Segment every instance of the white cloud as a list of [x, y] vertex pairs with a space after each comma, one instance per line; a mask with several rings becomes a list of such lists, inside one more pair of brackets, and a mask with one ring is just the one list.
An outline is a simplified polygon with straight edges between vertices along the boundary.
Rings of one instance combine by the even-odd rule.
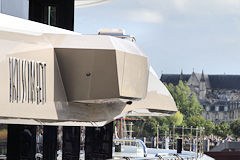
[[240, 14], [240, 0], [137, 0], [138, 4], [142, 7], [149, 7], [153, 9], [158, 11], [159, 10], [163, 13], [167, 13], [171, 14], [175, 12], [190, 14], [205, 15], [209, 15], [209, 13], [216, 15], [231, 14]]
[[136, 10], [131, 10], [127, 12], [127, 18], [133, 21], [147, 23], [163, 23], [164, 19], [162, 15], [158, 12], [150, 11], [152, 10], [142, 9], [134, 9]]
[[[177, 11], [190, 14], [199, 14], [203, 15], [205, 14], [209, 15], [209, 13], [212, 14], [216, 15], [231, 14], [240, 14], [240, 0], [170, 0], [175, 7]], [[167, 0], [163, 0], [162, 2], [166, 1]]]
[[188, 1], [186, 0], [172, 0], [173, 2], [173, 3], [178, 10], [184, 10], [186, 7], [186, 5]]

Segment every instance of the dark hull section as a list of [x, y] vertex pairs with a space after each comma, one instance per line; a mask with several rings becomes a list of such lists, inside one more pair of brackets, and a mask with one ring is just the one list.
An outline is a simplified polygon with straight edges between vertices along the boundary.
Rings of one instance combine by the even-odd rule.
[[86, 129], [85, 148], [85, 159], [88, 160], [96, 160], [111, 159], [112, 157], [112, 152], [113, 134], [113, 122], [110, 123], [102, 127], [97, 128], [93, 127], [87, 127]]
[[10, 160], [31, 160], [35, 159], [36, 149], [36, 126], [24, 125], [8, 125], [8, 131], [7, 150], [7, 159]]
[[240, 158], [240, 151], [226, 152], [222, 151], [220, 152], [207, 152], [203, 153], [215, 159], [216, 160], [228, 160], [226, 159], [233, 160], [239, 160]]

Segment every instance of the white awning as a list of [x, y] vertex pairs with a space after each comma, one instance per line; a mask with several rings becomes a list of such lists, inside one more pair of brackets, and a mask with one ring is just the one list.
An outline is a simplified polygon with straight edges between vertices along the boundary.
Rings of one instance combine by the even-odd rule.
[[75, 0], [75, 8], [85, 7], [90, 6], [97, 5], [103, 3], [105, 3], [113, 0]]

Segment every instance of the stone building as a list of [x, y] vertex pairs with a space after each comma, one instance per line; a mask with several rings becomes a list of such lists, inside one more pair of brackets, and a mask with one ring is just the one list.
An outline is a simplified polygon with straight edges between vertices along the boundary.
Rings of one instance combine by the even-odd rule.
[[225, 75], [227, 74], [219, 75], [210, 75], [202, 73], [198, 73], [192, 72], [192, 74], [162, 74], [161, 81], [167, 83], [167, 84], [172, 83], [173, 85], [177, 85], [180, 79], [181, 80], [187, 83], [191, 90], [193, 92], [197, 95], [200, 102], [202, 104], [206, 111], [203, 115], [206, 119], [209, 119], [216, 124], [217, 124], [224, 120], [228, 123], [233, 120], [240, 118], [240, 75]]

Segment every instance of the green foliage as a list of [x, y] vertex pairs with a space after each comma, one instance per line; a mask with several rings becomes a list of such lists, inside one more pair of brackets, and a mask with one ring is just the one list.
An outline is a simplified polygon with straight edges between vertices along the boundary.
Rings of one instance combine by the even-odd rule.
[[[142, 135], [142, 133], [144, 129], [145, 123], [145, 118], [147, 117], [143, 117], [137, 116], [136, 117], [132, 117], [132, 118], [139, 119], [139, 121], [135, 121], [133, 127], [133, 132], [134, 130], [133, 134], [133, 137], [141, 137]], [[141, 120], [142, 118], [142, 122]]]
[[159, 131], [160, 136], [161, 135], [164, 135], [166, 131], [167, 132], [169, 129], [168, 117], [164, 116], [160, 116], [162, 117], [155, 117], [159, 125], [158, 127]]
[[238, 120], [235, 120], [230, 123], [230, 127], [232, 134], [236, 137], [240, 137], [240, 119], [236, 119]]
[[[197, 97], [195, 93], [191, 94], [191, 91], [187, 84], [188, 83], [184, 83], [181, 81], [178, 82], [180, 83], [176, 86], [175, 86], [170, 83], [169, 85], [165, 84], [169, 91], [172, 95], [176, 103], [178, 109], [183, 115], [183, 121], [180, 125], [191, 127], [191, 126], [196, 127], [205, 127], [205, 132], [208, 136], [209, 135], [214, 132], [213, 131], [215, 127], [213, 123], [211, 121], [207, 120], [204, 119], [201, 115], [204, 111], [203, 107], [199, 102]], [[177, 125], [179, 124], [174, 124]]]
[[225, 122], [227, 121], [223, 121], [217, 125], [214, 130], [215, 135], [220, 136], [218, 137], [226, 138], [229, 133], [230, 135], [230, 126]]
[[215, 126], [211, 120], [206, 120], [205, 123], [204, 128], [205, 126], [205, 135], [208, 135], [212, 134], [215, 128]]
[[[134, 131], [133, 136], [138, 137], [149, 137], [156, 136], [157, 125], [159, 124], [159, 133], [162, 134], [169, 130], [170, 127], [174, 125], [175, 126], [198, 127], [205, 127], [205, 131], [206, 135], [208, 135], [212, 134], [215, 129], [215, 128], [214, 124], [210, 121], [209, 120], [205, 120], [201, 115], [204, 111], [203, 107], [199, 102], [196, 95], [195, 94], [191, 94], [191, 91], [187, 84], [188, 83], [184, 83], [181, 81], [178, 82], [180, 83], [176, 86], [170, 83], [169, 85], [165, 84], [165, 85], [173, 97], [177, 106], [178, 110], [179, 111], [175, 114], [171, 116], [165, 117], [141, 117], [146, 120], [143, 122], [135, 122], [135, 124], [133, 128]], [[226, 126], [222, 126], [219, 128], [223, 128]]]
[[[177, 113], [171, 116], [150, 117], [143, 117], [144, 121], [136, 121], [133, 127], [133, 136], [136, 137], [149, 137], [156, 136], [157, 126], [158, 124], [159, 134], [163, 134], [167, 131], [168, 131], [170, 126], [174, 126], [172, 125], [178, 126], [182, 125], [183, 119], [183, 115], [179, 112], [177, 112]], [[138, 119], [141, 119], [141, 117], [138, 117]]]
[[[145, 118], [144, 122], [140, 122], [143, 124], [136, 125], [138, 124], [134, 125], [133, 131], [134, 129], [134, 133], [133, 136], [137, 137], [141, 136], [139, 137], [151, 137], [156, 135], [157, 127], [158, 122], [157, 121], [155, 117], [145, 117], [144, 120]], [[136, 126], [138, 126], [141, 128], [136, 128]]]
[[183, 119], [183, 114], [181, 114], [178, 110], [178, 112], [171, 116], [167, 117], [166, 117], [168, 121], [166, 123], [171, 126], [176, 125], [174, 126], [178, 126], [182, 125]]
[[209, 120], [205, 120], [203, 116], [199, 115], [200, 116], [192, 116], [187, 118], [186, 122], [186, 126], [190, 126], [189, 127], [191, 126], [195, 128], [198, 127], [204, 127], [205, 129], [205, 134], [208, 135], [212, 134], [215, 128], [215, 125]]
[[176, 86], [174, 86], [170, 83], [169, 85], [165, 84], [167, 88], [173, 97], [177, 106], [178, 109], [184, 116], [185, 121], [188, 117], [193, 116], [199, 116], [204, 111], [203, 107], [199, 102], [196, 95], [195, 94], [191, 94], [191, 91], [187, 84], [188, 83], [184, 83], [180, 80], [178, 85]]
[[204, 127], [205, 123], [205, 121], [204, 117], [200, 116], [190, 116], [192, 117], [187, 117], [186, 123], [188, 127], [189, 126], [190, 127], [191, 126], [195, 128], [198, 127]]
[[193, 96], [191, 96], [189, 104], [186, 110], [187, 112], [185, 115], [188, 117], [193, 115], [196, 116], [200, 116], [203, 112], [204, 111], [203, 107], [199, 102], [195, 93], [193, 94], [191, 95]]

